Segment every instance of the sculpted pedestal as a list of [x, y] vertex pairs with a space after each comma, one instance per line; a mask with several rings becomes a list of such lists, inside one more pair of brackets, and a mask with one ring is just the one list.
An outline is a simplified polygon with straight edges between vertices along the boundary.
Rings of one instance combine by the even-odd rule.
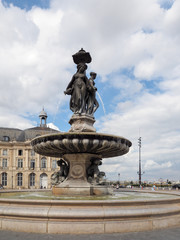
[[74, 195], [78, 196], [103, 195], [108, 193], [108, 191], [106, 187], [102, 186], [94, 186], [87, 181], [87, 175], [86, 170], [90, 165], [91, 164], [90, 160], [93, 158], [99, 158], [100, 156], [95, 154], [81, 153], [79, 154], [65, 154], [63, 157], [66, 161], [71, 163], [70, 166], [69, 173], [65, 181], [53, 187], [53, 194], [58, 195], [69, 195], [74, 196]]
[[92, 116], [85, 114], [80, 114], [82, 115], [77, 114], [73, 114], [73, 115], [70, 120], [69, 122], [71, 125], [71, 130], [70, 128], [69, 132], [96, 132], [96, 130], [93, 125], [95, 122], [94, 116], [93, 118]]

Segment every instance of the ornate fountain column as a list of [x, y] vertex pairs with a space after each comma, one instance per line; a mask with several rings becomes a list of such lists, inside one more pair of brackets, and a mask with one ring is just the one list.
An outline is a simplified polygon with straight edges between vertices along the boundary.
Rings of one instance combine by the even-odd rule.
[[83, 195], [81, 196], [88, 195], [93, 195], [95, 190], [94, 187], [96, 186], [91, 185], [87, 180], [87, 169], [90, 165], [90, 160], [93, 158], [99, 158], [99, 155], [95, 154], [80, 153], [76, 153], [74, 154], [64, 154], [63, 157], [69, 164], [70, 166], [68, 175], [66, 179], [61, 183], [60, 184], [53, 187], [53, 193], [56, 195]]

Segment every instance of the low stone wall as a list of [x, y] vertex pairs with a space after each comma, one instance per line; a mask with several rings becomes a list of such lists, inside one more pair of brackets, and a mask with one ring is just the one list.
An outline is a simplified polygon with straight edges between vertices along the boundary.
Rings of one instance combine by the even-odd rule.
[[176, 196], [172, 199], [154, 200], [146, 201], [142, 200], [136, 201], [121, 201], [111, 200], [113, 201], [106, 200], [102, 201], [76, 200], [73, 201], [69, 200], [65, 201], [47, 200], [18, 200], [0, 199], [0, 229], [7, 230], [29, 232], [67, 234], [117, 233], [124, 232], [152, 230], [176, 226], [180, 226], [180, 197]]

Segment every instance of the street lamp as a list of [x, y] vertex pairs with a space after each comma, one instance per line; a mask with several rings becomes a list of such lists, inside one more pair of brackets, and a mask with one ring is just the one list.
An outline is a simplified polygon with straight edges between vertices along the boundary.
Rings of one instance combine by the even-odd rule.
[[120, 186], [120, 173], [118, 173], [118, 182]]
[[141, 177], [145, 172], [142, 173], [141, 170], [141, 138], [140, 136], [138, 140], [139, 152], [139, 171], [137, 173], [139, 176], [139, 187], [141, 184]]

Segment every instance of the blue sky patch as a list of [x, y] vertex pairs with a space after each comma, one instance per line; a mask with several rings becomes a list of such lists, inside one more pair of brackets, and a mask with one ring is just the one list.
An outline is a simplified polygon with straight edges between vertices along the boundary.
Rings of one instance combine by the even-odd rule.
[[176, 0], [161, 0], [159, 1], [160, 3], [160, 7], [167, 10], [171, 8], [175, 1]]
[[50, 0], [2, 0], [2, 2], [5, 7], [9, 7], [10, 4], [14, 4], [13, 5], [22, 9], [24, 9], [28, 11], [29, 9], [30, 11], [32, 7], [35, 6], [46, 9], [47, 8], [49, 8]]
[[154, 31], [152, 29], [148, 28], [144, 28], [142, 29], [143, 33], [148, 34], [152, 34]]
[[148, 90], [148, 92], [154, 94], [159, 93], [163, 93], [163, 92], [159, 87], [159, 83], [163, 80], [160, 76], [159, 78], [154, 79], [150, 81], [142, 80], [141, 83], [142, 83], [144, 88]]

